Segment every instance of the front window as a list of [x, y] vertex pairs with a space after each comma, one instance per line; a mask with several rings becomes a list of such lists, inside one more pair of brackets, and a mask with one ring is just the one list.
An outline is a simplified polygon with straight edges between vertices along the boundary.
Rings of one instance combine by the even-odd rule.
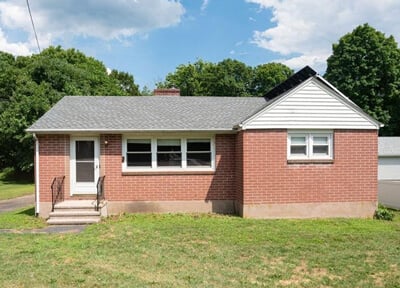
[[151, 167], [152, 163], [151, 140], [149, 139], [134, 139], [132, 140], [127, 140], [127, 151], [126, 155], [127, 161], [127, 166], [130, 167]]
[[333, 132], [307, 132], [289, 131], [288, 134], [288, 159], [291, 160], [301, 159], [302, 160], [306, 159], [315, 160], [333, 159]]
[[189, 167], [193, 167], [202, 166], [211, 167], [211, 143], [210, 139], [197, 139], [199, 140], [188, 139], [187, 142], [187, 166]]
[[123, 171], [179, 171], [188, 170], [193, 171], [197, 170], [202, 171], [208, 171], [213, 170], [215, 166], [214, 161], [215, 157], [214, 138], [161, 138], [137, 139], [128, 137], [124, 137], [122, 146], [123, 154]]
[[157, 140], [157, 166], [160, 167], [170, 166], [181, 167], [182, 162], [181, 151], [181, 143], [180, 139], [161, 139]]

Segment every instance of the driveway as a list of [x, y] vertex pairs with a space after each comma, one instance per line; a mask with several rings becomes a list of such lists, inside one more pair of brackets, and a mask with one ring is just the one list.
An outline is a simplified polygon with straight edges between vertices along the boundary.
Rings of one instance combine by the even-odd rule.
[[0, 203], [0, 213], [2, 213], [15, 210], [21, 208], [26, 207], [32, 205], [34, 205], [34, 201], [35, 197], [33, 193], [32, 195], [29, 195], [12, 199], [6, 200], [1, 200]]
[[380, 203], [387, 207], [396, 209], [400, 209], [400, 181], [399, 181], [382, 180], [378, 182], [378, 199], [379, 203]]

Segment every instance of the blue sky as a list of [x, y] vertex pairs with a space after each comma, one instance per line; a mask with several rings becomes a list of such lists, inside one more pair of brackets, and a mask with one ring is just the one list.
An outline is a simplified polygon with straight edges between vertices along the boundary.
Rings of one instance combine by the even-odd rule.
[[[310, 65], [323, 74], [326, 67], [326, 58], [331, 54], [331, 45], [346, 33], [352, 31], [356, 26], [367, 22], [387, 35], [394, 35], [397, 41], [400, 36], [400, 1], [390, 0], [318, 0], [184, 0], [180, 1], [164, 0], [99, 0], [95, 1], [73, 0], [64, 1], [44, 0], [29, 0], [41, 47], [45, 48], [51, 45], [60, 45], [65, 48], [75, 48], [100, 60], [109, 68], [131, 73], [141, 88], [145, 85], [152, 89], [155, 83], [164, 79], [167, 73], [173, 72], [178, 65], [202, 59], [206, 61], [217, 62], [227, 58], [233, 58], [252, 66], [275, 61], [283, 63], [296, 70], [306, 65]], [[38, 53], [25, 1], [17, 0], [0, 1], [0, 50], [9, 52], [15, 55], [27, 55]]]

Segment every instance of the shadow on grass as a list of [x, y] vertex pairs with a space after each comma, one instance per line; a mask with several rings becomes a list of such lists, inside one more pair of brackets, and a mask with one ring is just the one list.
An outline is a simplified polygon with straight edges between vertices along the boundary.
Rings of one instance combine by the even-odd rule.
[[4, 182], [2, 183], [9, 184], [32, 184], [33, 182], [33, 173], [31, 172], [16, 172], [14, 169], [10, 168], [6, 168], [1, 171], [0, 172], [0, 180]]
[[31, 208], [28, 208], [18, 212], [17, 215], [24, 215], [31, 216], [35, 216], [35, 211], [34, 207], [29, 207]]

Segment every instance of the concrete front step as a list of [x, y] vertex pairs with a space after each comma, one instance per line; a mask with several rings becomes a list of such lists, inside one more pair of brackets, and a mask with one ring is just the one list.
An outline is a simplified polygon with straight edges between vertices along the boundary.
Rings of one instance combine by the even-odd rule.
[[50, 212], [49, 216], [52, 217], [70, 217], [77, 216], [81, 217], [90, 216], [100, 216], [100, 212], [99, 211], [87, 210], [80, 210], [82, 209], [76, 210], [68, 210], [66, 211], [62, 209], [60, 210], [55, 210], [54, 212]]
[[63, 202], [57, 203], [54, 208], [54, 211], [49, 214], [50, 217], [47, 221], [48, 224], [53, 225], [81, 225], [97, 223], [101, 221], [100, 212], [95, 210], [96, 201], [92, 200], [68, 200]]
[[69, 201], [65, 201], [55, 204], [55, 209], [89, 209], [94, 210], [96, 206], [96, 201], [94, 200], [67, 200]]

